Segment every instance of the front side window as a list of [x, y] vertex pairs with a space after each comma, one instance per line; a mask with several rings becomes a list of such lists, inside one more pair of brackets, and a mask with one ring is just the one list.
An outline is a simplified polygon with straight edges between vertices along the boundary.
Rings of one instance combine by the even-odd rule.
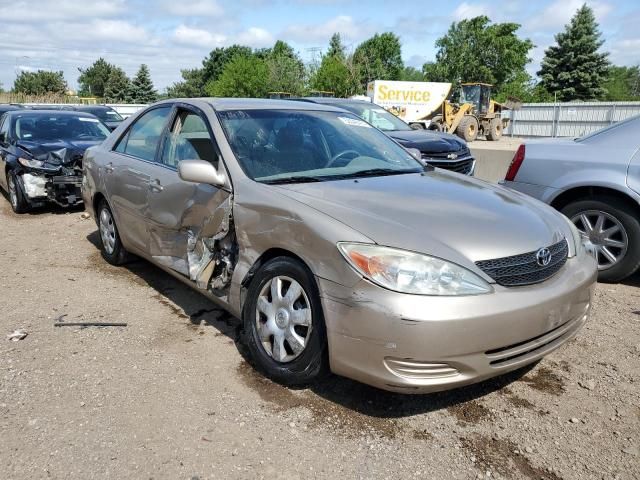
[[194, 112], [186, 110], [181, 110], [176, 117], [175, 121], [170, 132], [165, 138], [161, 158], [161, 163], [172, 168], [177, 168], [178, 163], [183, 160], [205, 160], [217, 166], [217, 151], [206, 124], [203, 118]]
[[153, 161], [155, 158], [157, 147], [172, 109], [172, 105], [167, 105], [150, 110], [138, 118], [118, 144], [114, 150], [148, 161]]
[[277, 110], [236, 110], [218, 112], [231, 147], [247, 175], [258, 182], [269, 183], [285, 183], [319, 181], [366, 176], [389, 175], [419, 172], [423, 170], [423, 166], [405, 150], [389, 138], [355, 115], [343, 112]]
[[49, 114], [37, 113], [32, 114], [28, 113], [17, 115], [14, 124], [15, 135], [18, 140], [40, 142], [59, 140], [72, 141], [100, 141], [106, 139], [110, 132], [98, 119], [92, 117], [69, 114], [58, 114], [53, 111]]

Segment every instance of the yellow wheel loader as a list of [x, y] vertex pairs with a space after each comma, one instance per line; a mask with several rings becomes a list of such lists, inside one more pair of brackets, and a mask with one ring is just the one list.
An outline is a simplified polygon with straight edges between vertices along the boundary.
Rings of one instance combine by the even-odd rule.
[[482, 83], [463, 83], [458, 91], [451, 98], [443, 102], [440, 111], [436, 111], [429, 117], [431, 121], [429, 129], [441, 131], [457, 135], [468, 142], [474, 141], [478, 135], [485, 135], [488, 140], [495, 141], [499, 140], [508, 125], [509, 119], [502, 117], [503, 110], [512, 109], [517, 106], [513, 104], [500, 104], [491, 99], [491, 85]]

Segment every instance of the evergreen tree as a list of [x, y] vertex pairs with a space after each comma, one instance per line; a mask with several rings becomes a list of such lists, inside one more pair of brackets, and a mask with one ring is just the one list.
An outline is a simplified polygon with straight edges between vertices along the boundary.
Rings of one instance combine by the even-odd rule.
[[330, 40], [329, 48], [326, 54], [327, 57], [335, 57], [344, 60], [346, 56], [344, 44], [343, 46], [342, 42], [341, 37], [339, 33], [334, 33]]
[[105, 86], [109, 76], [116, 67], [101, 57], [97, 60], [89, 67], [85, 69], [78, 68], [80, 74], [78, 78], [79, 90], [79, 95], [83, 96], [104, 97]]
[[541, 85], [552, 94], [557, 94], [557, 98], [562, 101], [581, 100], [588, 100], [600, 98], [606, 93], [604, 84], [607, 79], [609, 70], [608, 53], [598, 52], [603, 43], [594, 14], [591, 8], [584, 4], [576, 13], [563, 32], [556, 35], [557, 45], [553, 45], [546, 50], [538, 75], [541, 79]]
[[111, 72], [104, 86], [104, 98], [106, 102], [113, 103], [121, 103], [126, 102], [130, 92], [131, 82], [123, 70], [117, 67], [114, 67]]
[[35, 72], [30, 72], [22, 71], [14, 81], [13, 92], [18, 93], [22, 93], [28, 95], [38, 95], [53, 94], [64, 95], [68, 87], [62, 71], [56, 72], [39, 70]]
[[131, 86], [129, 94], [129, 100], [133, 103], [151, 103], [155, 101], [157, 97], [157, 93], [154, 88], [147, 65], [142, 64], [131, 83]]

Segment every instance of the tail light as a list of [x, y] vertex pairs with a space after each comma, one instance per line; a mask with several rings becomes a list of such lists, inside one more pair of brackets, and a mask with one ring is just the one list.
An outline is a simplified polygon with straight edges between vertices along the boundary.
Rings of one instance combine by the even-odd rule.
[[512, 160], [506, 175], [505, 178], [506, 181], [514, 181], [517, 174], [524, 160], [525, 156], [525, 145], [521, 144], [518, 148]]

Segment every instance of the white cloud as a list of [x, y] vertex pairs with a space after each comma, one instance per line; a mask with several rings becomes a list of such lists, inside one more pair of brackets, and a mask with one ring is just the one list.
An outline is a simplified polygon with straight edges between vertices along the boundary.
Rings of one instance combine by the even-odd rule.
[[194, 28], [181, 24], [174, 31], [172, 37], [175, 42], [182, 45], [213, 48], [224, 44], [227, 38], [226, 36], [219, 34], [214, 34], [204, 29]]
[[200, 17], [204, 16], [209, 17], [221, 17], [224, 13], [224, 9], [216, 0], [184, 0], [178, 1], [172, 0], [168, 0], [163, 3], [163, 9], [170, 14], [178, 16], [189, 16]]
[[83, 18], [109, 17], [120, 14], [126, 11], [125, 0], [98, 0], [94, 1], [78, 0], [59, 0], [55, 2], [43, 0], [17, 0], [12, 2], [4, 2], [4, 5], [0, 5], [0, 18], [5, 22], [11, 21], [32, 23]]
[[[560, 29], [569, 22], [576, 12], [585, 2], [584, 0], [556, 0], [546, 7], [542, 12], [525, 22], [525, 28], [528, 30], [540, 30], [555, 31]], [[598, 22], [602, 21], [613, 8], [610, 4], [600, 1], [587, 1], [586, 3], [594, 10], [594, 14]]]
[[364, 39], [365, 37], [374, 33], [375, 29], [366, 22], [357, 22], [350, 16], [344, 15], [340, 15], [319, 24], [302, 24], [289, 26], [281, 33], [285, 39], [307, 44], [321, 42], [326, 44], [334, 33], [340, 33], [343, 40], [348, 40], [355, 41]]
[[275, 41], [275, 40], [271, 33], [262, 28], [256, 27], [251, 27], [246, 30], [230, 38], [230, 42], [250, 46], [256, 48], [271, 46]]
[[640, 37], [635, 38], [624, 38], [611, 44], [610, 53], [610, 59], [614, 64], [619, 65], [634, 66], [640, 64], [640, 56], [638, 53], [640, 50]]
[[453, 14], [453, 18], [457, 21], [472, 18], [479, 16], [484, 15], [490, 16], [490, 10], [488, 6], [484, 4], [470, 4], [466, 2], [462, 2], [454, 11]]

